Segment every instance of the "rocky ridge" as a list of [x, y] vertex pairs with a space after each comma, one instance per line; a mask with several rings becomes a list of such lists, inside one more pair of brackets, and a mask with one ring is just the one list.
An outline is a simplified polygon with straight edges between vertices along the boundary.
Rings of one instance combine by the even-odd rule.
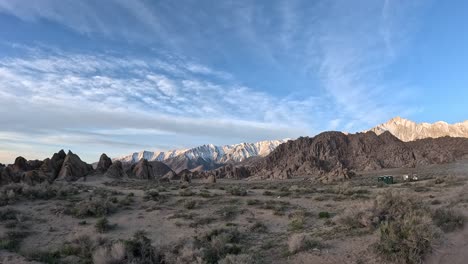
[[387, 131], [379, 135], [371, 132], [352, 134], [344, 134], [340, 132], [325, 132], [311, 138], [307, 137], [302, 137], [296, 140], [292, 140], [279, 146], [267, 156], [248, 164], [227, 165], [212, 171], [194, 173], [194, 177], [208, 178], [212, 174], [218, 178], [237, 178], [284, 179], [294, 177], [309, 177], [322, 182], [330, 182], [338, 180], [343, 180], [353, 177], [357, 171], [366, 171], [386, 168], [415, 167], [421, 165], [447, 163], [468, 157], [468, 139], [447, 137], [426, 139], [409, 142], [403, 142]]
[[271, 141], [264, 141], [253, 143], [244, 143], [232, 145], [218, 146], [211, 144], [199, 146], [191, 149], [174, 150], [165, 152], [154, 152], [148, 151], [136, 152], [129, 155], [114, 159], [125, 163], [129, 163], [133, 164], [138, 162], [142, 159], [145, 159], [149, 161], [159, 161], [163, 162], [175, 171], [179, 172], [185, 169], [194, 170], [198, 171], [215, 169], [227, 163], [234, 163], [241, 162], [249, 158], [258, 156], [263, 157], [267, 155], [281, 144], [288, 140], [273, 140]]
[[410, 120], [399, 117], [396, 117], [369, 130], [372, 131], [379, 135], [387, 131], [389, 132], [401, 140], [407, 142], [427, 138], [436, 138], [448, 136], [453, 137], [461, 137], [468, 138], [468, 120], [460, 123], [450, 124], [442, 121], [436, 122], [432, 124], [428, 123], [416, 123]]

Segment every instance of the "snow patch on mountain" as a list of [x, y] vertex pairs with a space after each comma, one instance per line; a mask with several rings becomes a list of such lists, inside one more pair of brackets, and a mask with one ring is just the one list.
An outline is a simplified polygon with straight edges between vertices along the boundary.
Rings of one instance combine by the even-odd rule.
[[239, 162], [251, 157], [260, 156], [266, 156], [278, 146], [283, 143], [288, 141], [288, 139], [278, 140], [262, 141], [254, 143], [242, 143], [233, 145], [217, 146], [210, 144], [204, 145], [189, 149], [185, 149], [155, 152], [151, 151], [143, 151], [113, 159], [124, 162], [135, 163], [142, 159], [146, 159], [149, 161], [164, 161], [175, 157], [184, 156], [190, 160], [196, 160], [200, 158], [206, 161], [212, 161], [218, 163]]

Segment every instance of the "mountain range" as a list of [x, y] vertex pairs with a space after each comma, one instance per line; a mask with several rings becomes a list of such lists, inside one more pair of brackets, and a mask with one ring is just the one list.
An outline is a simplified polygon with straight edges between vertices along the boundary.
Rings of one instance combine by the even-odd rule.
[[255, 157], [262, 157], [266, 156], [274, 150], [278, 146], [283, 143], [287, 142], [288, 138], [281, 140], [262, 141], [254, 143], [243, 143], [231, 145], [217, 146], [210, 144], [200, 146], [193, 148], [187, 149], [156, 152], [148, 151], [134, 152], [136, 153], [113, 159], [126, 163], [137, 163], [140, 159], [145, 159], [149, 161], [159, 161], [163, 162], [173, 169], [176, 173], [185, 169], [194, 170], [208, 170], [217, 168], [225, 164], [242, 162]]
[[406, 142], [420, 139], [431, 138], [437, 138], [446, 136], [455, 137], [468, 137], [468, 120], [460, 123], [451, 124], [441, 121], [436, 122], [432, 124], [428, 123], [416, 123], [410, 120], [399, 117], [396, 117], [369, 130], [374, 132], [378, 135], [388, 131], [401, 140]]
[[[289, 139], [278, 140], [262, 141], [254, 143], [243, 143], [232, 145], [217, 146], [212, 144], [203, 145], [194, 148], [155, 152], [151, 151], [143, 151], [113, 159], [120, 161], [125, 164], [134, 164], [143, 159], [150, 161], [159, 161], [164, 163], [177, 173], [187, 169], [193, 171], [200, 171], [213, 170], [228, 164], [248, 163], [259, 157], [266, 157], [280, 145], [287, 142]], [[421, 139], [432, 138], [438, 138], [446, 136], [468, 138], [468, 120], [460, 123], [451, 124], [441, 121], [432, 124], [428, 123], [418, 123], [400, 117], [396, 117], [367, 131], [373, 131], [377, 136], [388, 132], [403, 142], [407, 142]]]

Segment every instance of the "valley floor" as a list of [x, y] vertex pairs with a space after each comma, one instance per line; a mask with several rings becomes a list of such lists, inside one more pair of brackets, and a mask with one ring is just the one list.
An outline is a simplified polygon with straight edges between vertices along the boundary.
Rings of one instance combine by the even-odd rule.
[[[427, 224], [423, 230], [431, 233], [430, 245], [413, 245], [422, 248], [421, 256], [425, 263], [464, 263], [468, 256], [468, 227], [463, 225], [464, 217], [468, 217], [468, 161], [462, 161], [453, 164], [429, 166], [417, 169], [397, 169], [364, 173], [348, 181], [334, 184], [316, 184], [305, 178], [276, 181], [252, 181], [220, 180], [212, 185], [195, 180], [191, 183], [162, 183], [131, 180], [119, 181], [97, 176], [76, 183], [57, 183], [32, 187], [16, 184], [1, 187], [0, 208], [0, 257], [0, 263], [108, 263], [115, 258], [134, 259], [135, 263], [149, 259], [155, 262], [162, 259], [167, 263], [378, 263], [400, 261], [406, 257], [406, 262], [417, 261], [417, 256], [406, 256], [404, 249], [391, 245], [391, 250], [401, 253], [400, 260], [388, 253], [388, 241], [382, 242], [382, 233], [398, 234], [393, 229], [385, 229], [386, 224], [403, 219], [413, 211], [418, 212], [417, 219], [409, 219], [416, 223]], [[394, 175], [397, 183], [389, 185], [378, 183], [376, 177], [382, 175]], [[402, 182], [401, 175], [417, 172], [418, 182]], [[431, 223], [423, 222], [426, 216], [419, 212], [437, 212], [444, 214], [430, 213]], [[408, 211], [400, 212], [399, 202], [402, 208], [413, 208]]]

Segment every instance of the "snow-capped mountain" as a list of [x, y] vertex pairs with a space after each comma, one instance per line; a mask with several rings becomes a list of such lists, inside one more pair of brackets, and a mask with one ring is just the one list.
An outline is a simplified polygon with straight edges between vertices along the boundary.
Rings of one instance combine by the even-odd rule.
[[442, 121], [436, 122], [432, 124], [428, 123], [416, 123], [410, 120], [399, 117], [395, 117], [387, 122], [379, 125], [369, 130], [374, 132], [379, 135], [387, 130], [398, 138], [403, 141], [411, 141], [419, 139], [428, 138], [435, 138], [447, 136], [454, 137], [468, 137], [468, 120], [460, 123], [450, 124]]
[[146, 151], [136, 152], [132, 154], [114, 159], [124, 162], [131, 163], [135, 163], [143, 158], [149, 161], [161, 161], [171, 166], [173, 170], [192, 169], [202, 165], [205, 169], [215, 167], [214, 164], [223, 164], [233, 162], [241, 162], [248, 158], [259, 156], [266, 156], [279, 145], [287, 141], [287, 139], [283, 140], [276, 140], [264, 141], [253, 143], [242, 143], [233, 145], [217, 146], [212, 144], [204, 145], [189, 149], [174, 150], [163, 152], [156, 152]]

